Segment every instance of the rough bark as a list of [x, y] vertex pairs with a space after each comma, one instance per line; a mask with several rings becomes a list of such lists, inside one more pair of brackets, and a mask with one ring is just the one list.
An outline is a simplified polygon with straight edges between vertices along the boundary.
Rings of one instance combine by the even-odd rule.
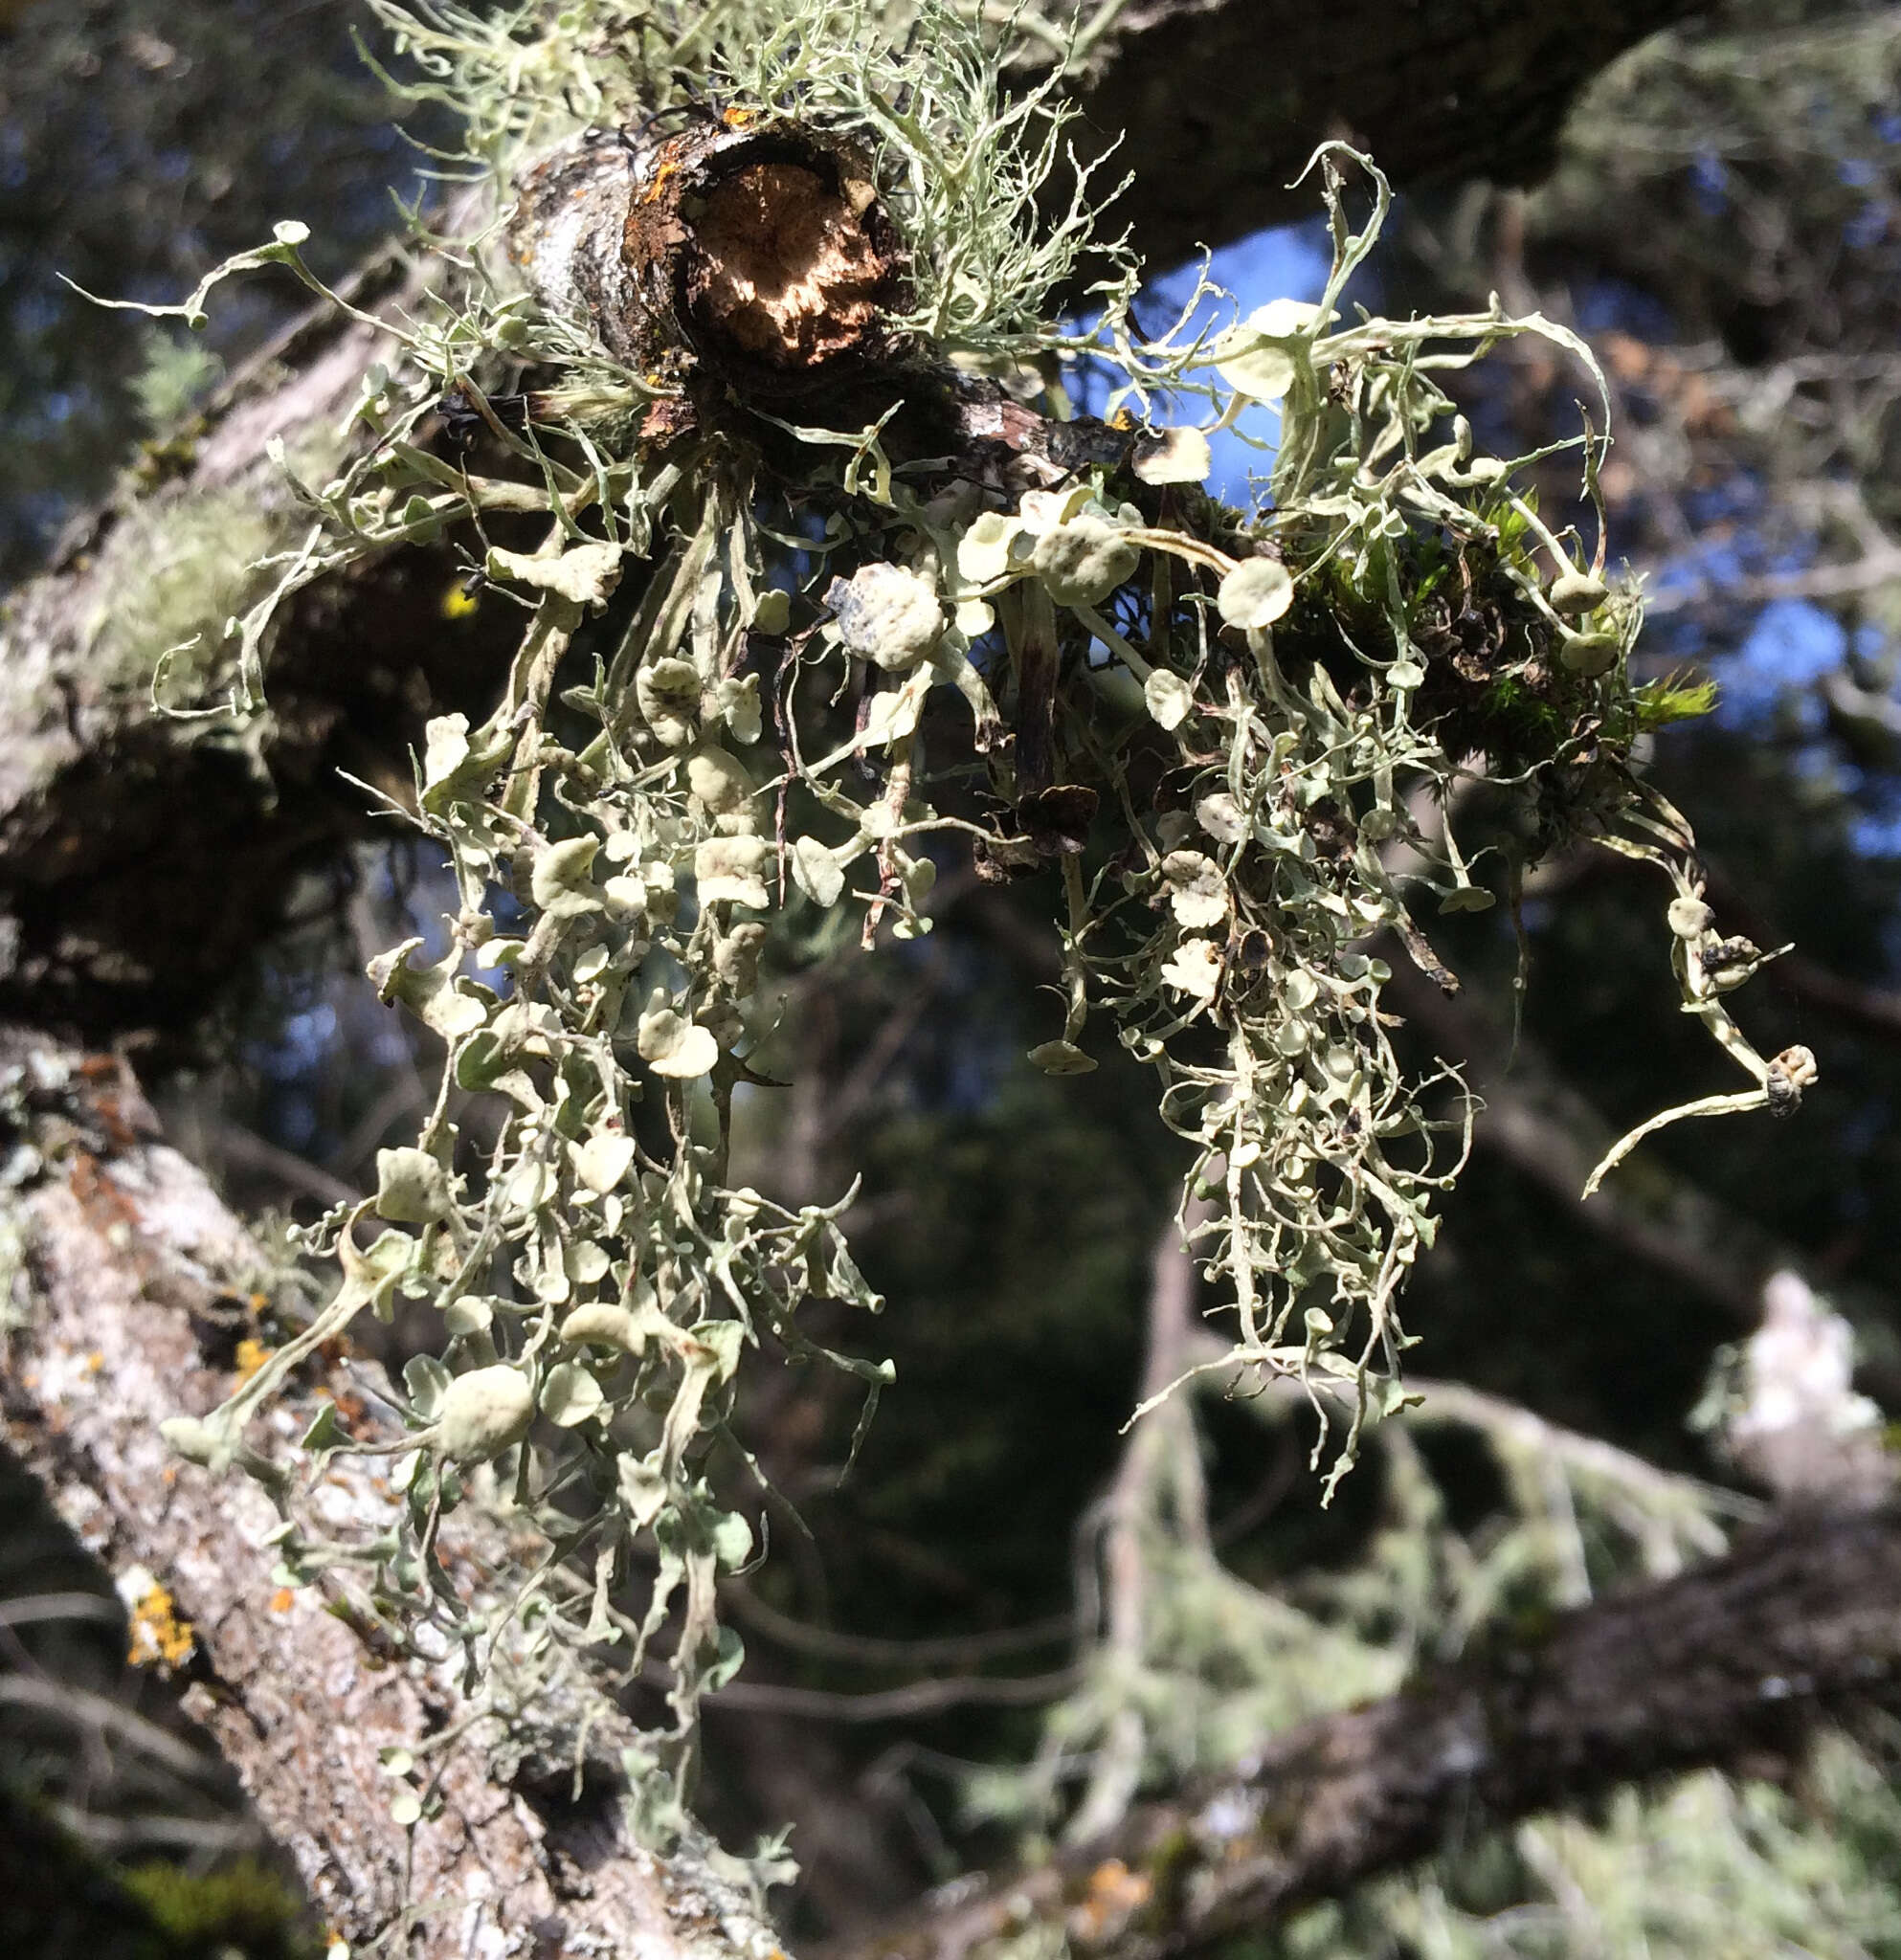
[[[0, 1199], [0, 1238], [11, 1249], [12, 1333], [0, 1375], [7, 1443], [38, 1478], [73, 1532], [116, 1574], [142, 1566], [164, 1587], [168, 1603], [144, 1615], [160, 1632], [189, 1632], [185, 1703], [236, 1771], [266, 1828], [293, 1855], [318, 1911], [359, 1952], [391, 1939], [415, 1959], [566, 1953], [639, 1954], [645, 1960], [765, 1960], [777, 1952], [773, 1931], [696, 1839], [660, 1858], [628, 1840], [617, 1800], [623, 1723], [609, 1705], [539, 1708], [536, 1732], [513, 1737], [500, 1773], [495, 1722], [458, 1731], [468, 1710], [450, 1669], [391, 1654], [349, 1607], [347, 1582], [280, 1588], [269, 1548], [278, 1513], [259, 1486], [241, 1475], [218, 1478], [170, 1458], [157, 1425], [179, 1410], [206, 1411], [230, 1391], [231, 1327], [268, 1273], [263, 1257], [190, 1164], [167, 1147], [123, 1065], [11, 1030], [0, 1034], [0, 1134], [9, 1166]], [[372, 1526], [391, 1511], [386, 1458], [335, 1458], [323, 1501], [334, 1526]], [[519, 1554], [503, 1525], [464, 1508], [442, 1554], [458, 1583], [477, 1588]], [[360, 1395], [376, 1373], [356, 1363], [348, 1375], [310, 1384], [276, 1426], [293, 1436], [311, 1418], [318, 1388]], [[428, 1792], [422, 1820], [406, 1830], [391, 1817], [391, 1799], [410, 1787]], [[391, 1775], [380, 1751], [409, 1749], [420, 1767], [408, 1780]], [[571, 1772], [587, 1712], [586, 1786], [574, 1801]]]
[[1733, 1769], [1790, 1758], [1821, 1720], [1901, 1704], [1901, 1509], [1788, 1514], [1737, 1545], [1729, 1556], [1673, 1580], [1601, 1601], [1454, 1665], [1426, 1670], [1393, 1698], [1316, 1721], [1273, 1741], [1233, 1776], [1134, 1813], [1123, 1827], [1028, 1874], [939, 1894], [905, 1925], [839, 1952], [839, 1960], [951, 1960], [1041, 1922], [1061, 1924], [1073, 1950], [1152, 1960], [1266, 1925], [1294, 1904], [1333, 1894], [1432, 1851], [1449, 1831], [1501, 1824], [1626, 1782], [1708, 1766]]
[[[337, 772], [400, 788], [427, 715], [484, 703], [513, 634], [495, 609], [451, 623], [440, 609], [457, 568], [443, 550], [403, 552], [300, 595], [270, 648], [270, 714], [240, 736], [227, 723], [173, 719], [154, 711], [153, 686], [162, 655], [195, 638], [215, 649], [229, 618], [255, 603], [272, 581], [245, 571], [254, 556], [297, 548], [310, 523], [265, 448], [276, 438], [303, 477], [324, 482], [342, 453], [339, 436], [369, 366], [387, 351], [375, 330], [325, 310], [262, 350], [221, 396], [166, 481], [127, 480], [111, 504], [72, 528], [47, 573], [8, 599], [0, 625], [0, 1016], [72, 1030], [97, 1043], [140, 1031], [185, 1036], [283, 919], [304, 874], [335, 872], [368, 826], [367, 799]], [[393, 261], [368, 270], [359, 286], [396, 304], [414, 298], [414, 283]]]

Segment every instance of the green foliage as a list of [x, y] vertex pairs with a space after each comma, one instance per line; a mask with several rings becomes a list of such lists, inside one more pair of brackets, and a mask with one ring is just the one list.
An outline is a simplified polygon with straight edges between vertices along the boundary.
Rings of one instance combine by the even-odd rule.
[[243, 1858], [197, 1874], [164, 1860], [149, 1860], [130, 1866], [123, 1875], [123, 1886], [144, 1905], [167, 1940], [166, 1952], [181, 1956], [241, 1955], [243, 1960], [314, 1960], [323, 1947], [304, 1923], [303, 1903], [280, 1873], [255, 1858]]
[[1640, 729], [1647, 732], [1709, 715], [1716, 705], [1719, 690], [1715, 681], [1670, 679], [1650, 682], [1636, 691], [1633, 702]]
[[145, 425], [155, 437], [168, 434], [194, 410], [224, 370], [221, 359], [205, 346], [154, 330], [147, 338], [145, 367], [132, 379], [131, 391]]

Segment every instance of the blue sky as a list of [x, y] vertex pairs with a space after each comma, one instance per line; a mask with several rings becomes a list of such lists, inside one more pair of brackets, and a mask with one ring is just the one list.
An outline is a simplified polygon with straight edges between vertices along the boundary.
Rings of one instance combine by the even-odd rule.
[[[1212, 255], [1210, 277], [1233, 295], [1241, 317], [1277, 298], [1317, 301], [1325, 285], [1330, 261], [1324, 231], [1318, 220], [1257, 233]], [[1272, 464], [1272, 452], [1252, 447], [1232, 432], [1223, 432], [1211, 439], [1214, 469], [1207, 487], [1219, 500], [1243, 507], [1249, 503], [1248, 473], [1264, 474]], [[1193, 291], [1197, 268], [1190, 264], [1151, 281], [1140, 308], [1145, 322], [1152, 324], [1184, 305]], [[1247, 412], [1242, 427], [1258, 441], [1273, 443], [1279, 432], [1278, 411], [1259, 404]]]

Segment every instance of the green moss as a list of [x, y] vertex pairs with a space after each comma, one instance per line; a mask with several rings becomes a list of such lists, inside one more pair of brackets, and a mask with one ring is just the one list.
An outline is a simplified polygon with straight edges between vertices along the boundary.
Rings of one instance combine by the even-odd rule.
[[307, 1922], [303, 1902], [277, 1871], [255, 1858], [243, 1858], [206, 1873], [194, 1874], [159, 1860], [133, 1866], [123, 1876], [125, 1888], [144, 1905], [155, 1927], [168, 1938], [169, 1951], [181, 1956], [239, 1954], [246, 1960], [310, 1960], [323, 1949]]
[[96, 576], [101, 602], [90, 628], [95, 646], [107, 654], [110, 685], [130, 693], [147, 693], [162, 658], [170, 653], [164, 697], [168, 706], [203, 705], [233, 663], [235, 643], [225, 640], [226, 620], [242, 613], [269, 590], [273, 576], [257, 561], [285, 546], [291, 521], [263, 507], [255, 491], [231, 490], [180, 500], [159, 508], [127, 513], [106, 543]]
[[1714, 680], [1692, 682], [1677, 676], [1648, 683], [1635, 692], [1632, 703], [1639, 728], [1646, 731], [1706, 716], [1714, 710], [1718, 697], [1718, 687]]

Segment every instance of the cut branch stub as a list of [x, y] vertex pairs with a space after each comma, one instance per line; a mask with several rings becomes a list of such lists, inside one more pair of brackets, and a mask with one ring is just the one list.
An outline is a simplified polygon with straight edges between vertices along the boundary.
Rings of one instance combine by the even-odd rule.
[[698, 369], [749, 394], [794, 395], [894, 351], [884, 320], [904, 297], [903, 255], [864, 154], [843, 140], [787, 122], [742, 126], [700, 122], [650, 145], [614, 132], [589, 132], [540, 164], [524, 188], [510, 230], [510, 248], [538, 297], [553, 312], [588, 322], [609, 351], [655, 384], [684, 382]]

